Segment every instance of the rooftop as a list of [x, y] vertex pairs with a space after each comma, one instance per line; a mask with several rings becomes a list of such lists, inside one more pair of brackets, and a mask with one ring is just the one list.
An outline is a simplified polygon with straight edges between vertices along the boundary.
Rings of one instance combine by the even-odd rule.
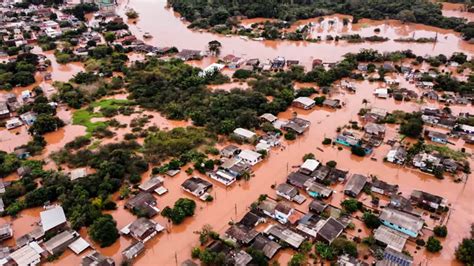
[[47, 231], [56, 227], [64, 223], [66, 223], [66, 217], [63, 208], [60, 206], [56, 206], [52, 208], [41, 212], [40, 213], [41, 224], [44, 232], [48, 232]]
[[395, 230], [383, 225], [382, 225], [378, 227], [378, 228], [374, 230], [374, 237], [376, 240], [381, 242], [399, 252], [402, 252], [406, 242], [408, 238], [407, 236]]
[[323, 226], [322, 226], [318, 232], [318, 235], [330, 243], [340, 235], [344, 229], [344, 225], [335, 219], [331, 217], [326, 220], [326, 221]]
[[35, 265], [40, 262], [41, 257], [41, 253], [45, 251], [39, 246], [37, 242], [32, 242], [20, 248], [10, 254], [10, 258], [16, 263], [19, 265]]
[[225, 234], [226, 236], [235, 240], [241, 243], [246, 244], [250, 243], [259, 233], [255, 230], [245, 226], [241, 224], [235, 224], [230, 227], [230, 228], [226, 230]]
[[264, 232], [269, 235], [271, 235], [286, 243], [296, 249], [302, 244], [305, 239], [305, 237], [291, 230], [280, 225], [269, 225], [265, 230]]
[[382, 220], [386, 221], [395, 225], [401, 226], [413, 232], [419, 232], [422, 228], [424, 224], [424, 220], [420, 218], [410, 214], [393, 209], [389, 208], [384, 208], [381, 213], [379, 217]]
[[82, 258], [81, 266], [111, 266], [115, 264], [114, 260], [108, 257], [103, 256], [103, 255], [96, 251], [91, 251], [91, 252], [84, 256]]

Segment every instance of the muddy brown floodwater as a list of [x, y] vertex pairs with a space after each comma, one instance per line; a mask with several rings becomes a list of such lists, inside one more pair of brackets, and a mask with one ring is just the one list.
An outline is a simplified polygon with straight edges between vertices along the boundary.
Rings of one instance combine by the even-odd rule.
[[[303, 118], [309, 119], [312, 123], [309, 131], [294, 141], [283, 143], [284, 150], [272, 150], [268, 158], [255, 168], [254, 175], [249, 181], [241, 181], [227, 188], [205, 177], [215, 185], [211, 193], [215, 200], [211, 203], [205, 203], [195, 199], [198, 207], [194, 216], [185, 220], [182, 225], [172, 225], [160, 215], [154, 219], [168, 228], [168, 233], [163, 233], [146, 244], [147, 251], [136, 260], [136, 265], [174, 265], [189, 258], [191, 249], [199, 244], [198, 237], [194, 232], [199, 231], [204, 225], [208, 224], [221, 234], [228, 228], [228, 222], [240, 219], [254, 200], [261, 194], [276, 195], [270, 185], [284, 182], [287, 175], [294, 167], [301, 164], [303, 154], [312, 152], [324, 163], [330, 160], [336, 160], [339, 168], [366, 175], [373, 174], [388, 182], [399, 184], [401, 193], [408, 195], [414, 189], [419, 189], [446, 197], [451, 204], [452, 213], [447, 223], [449, 233], [447, 238], [442, 241], [444, 248], [440, 254], [432, 255], [419, 251], [415, 254], [414, 246], [409, 244], [408, 248], [415, 256], [415, 262], [431, 265], [457, 265], [453, 258], [453, 252], [460, 239], [469, 233], [469, 225], [474, 219], [471, 196], [474, 191], [472, 177], [466, 183], [456, 184], [449, 178], [439, 180], [429, 175], [413, 170], [390, 164], [383, 163], [383, 158], [390, 148], [387, 144], [375, 149], [374, 156], [378, 161], [353, 156], [347, 148], [340, 151], [335, 147], [320, 145], [325, 137], [335, 137], [337, 127], [348, 124], [348, 120], [358, 120], [357, 112], [361, 107], [363, 98], [369, 101], [368, 107], [377, 107], [392, 111], [400, 109], [407, 111], [415, 111], [420, 109], [422, 105], [412, 102], [400, 104], [391, 99], [383, 100], [374, 98], [373, 90], [382, 84], [364, 82], [355, 82], [358, 90], [355, 94], [348, 94], [342, 91], [333, 93], [331, 98], [339, 98], [347, 104], [341, 109], [336, 111], [323, 108], [306, 111], [291, 108], [278, 116], [283, 119], [289, 119], [295, 111]], [[157, 197], [159, 209], [172, 205], [179, 197], [194, 198], [180, 189], [180, 185], [188, 176], [183, 170], [178, 176], [165, 178], [165, 186], [170, 191], [161, 197]], [[117, 262], [121, 261], [121, 251], [130, 244], [130, 239], [122, 237], [112, 247], [98, 250], [114, 258]], [[123, 208], [124, 201], [118, 201], [119, 209], [111, 213], [117, 221], [119, 229], [132, 221], [136, 218]], [[335, 193], [330, 201], [337, 206], [344, 198], [342, 191], [343, 185], [334, 186]], [[360, 233], [355, 230], [348, 232], [349, 235], [364, 237], [371, 233], [356, 219], [356, 229], [364, 229]], [[59, 265], [79, 262], [79, 257], [67, 253], [65, 257], [53, 264]], [[280, 262], [289, 261], [293, 252], [285, 249], [276, 257]], [[397, 134], [397, 126], [388, 126], [387, 139], [395, 138]], [[307, 211], [309, 200], [302, 205], [294, 207], [302, 211]], [[144, 181], [149, 177], [150, 171], [142, 175]], [[464, 109], [453, 107], [453, 112], [458, 113]], [[434, 224], [429, 217], [425, 216], [428, 225]], [[362, 196], [361, 201], [368, 202], [371, 198]], [[430, 103], [431, 106], [443, 108], [436, 103]], [[472, 152], [472, 147], [467, 147], [467, 152]], [[298, 84], [306, 86], [312, 84]]]
[[[360, 23], [351, 26], [351, 30], [345, 32], [362, 33], [374, 36], [373, 29], [377, 27], [381, 29], [380, 35], [388, 37], [392, 40], [381, 43], [366, 43], [352, 44], [344, 42], [335, 43], [323, 41], [319, 43], [311, 43], [303, 41], [246, 41], [237, 36], [225, 36], [199, 31], [189, 30], [186, 23], [181, 20], [179, 15], [166, 7], [166, 0], [130, 0], [128, 1], [119, 1], [119, 13], [123, 15], [127, 8], [133, 8], [141, 15], [136, 24], [129, 25], [132, 32], [140, 37], [147, 31], [154, 37], [146, 42], [160, 47], [175, 46], [180, 49], [195, 49], [204, 50], [210, 40], [217, 40], [223, 44], [221, 55], [232, 54], [246, 58], [272, 59], [278, 56], [283, 56], [289, 59], [294, 59], [309, 67], [313, 59], [319, 58], [327, 62], [333, 62], [339, 60], [345, 54], [349, 52], [357, 52], [363, 48], [371, 48], [383, 51], [391, 51], [411, 49], [417, 54], [424, 55], [428, 53], [437, 55], [441, 53], [449, 55], [457, 51], [468, 53], [474, 52], [474, 46], [462, 40], [457, 32], [416, 24], [403, 24], [390, 20], [386, 26], [383, 21], [376, 21], [364, 20]], [[438, 43], [396, 43], [393, 39], [404, 37], [434, 37], [438, 32]], [[339, 20], [334, 27], [342, 30], [342, 24]], [[323, 23], [325, 30], [328, 23]]]
[[[415, 188], [445, 197], [451, 204], [452, 213], [447, 223], [449, 234], [442, 242], [444, 249], [437, 255], [429, 255], [420, 250], [415, 255], [415, 264], [440, 265], [457, 265], [453, 258], [453, 252], [458, 242], [469, 233], [470, 225], [474, 220], [474, 209], [472, 203], [474, 185], [471, 177], [465, 183], [455, 184], [449, 177], [442, 181], [415, 170], [384, 163], [383, 158], [390, 148], [387, 144], [377, 148], [373, 155], [378, 161], [353, 156], [348, 149], [339, 150], [335, 147], [322, 145], [321, 141], [326, 137], [334, 138], [337, 127], [345, 125], [351, 120], [358, 120], [357, 114], [364, 98], [369, 101], [368, 106], [383, 108], [387, 110], [417, 111], [423, 106], [414, 102], [397, 103], [392, 99], [381, 100], [374, 97], [373, 90], [382, 84], [356, 81], [357, 91], [354, 95], [342, 91], [333, 93], [330, 97], [341, 99], [346, 105], [338, 111], [321, 108], [305, 111], [291, 108], [278, 116], [287, 120], [295, 111], [300, 116], [312, 122], [310, 130], [293, 142], [283, 141], [284, 149], [272, 150], [269, 156], [254, 169], [254, 176], [248, 181], [241, 181], [227, 188], [212, 180], [214, 201], [210, 204], [197, 200], [196, 214], [180, 225], [173, 225], [160, 216], [153, 219], [166, 226], [168, 230], [146, 244], [147, 250], [136, 261], [136, 265], [176, 265], [189, 258], [191, 249], [198, 244], [198, 236], [194, 233], [207, 224], [222, 234], [228, 226], [228, 221], [239, 220], [253, 201], [261, 194], [276, 195], [271, 185], [283, 182], [293, 167], [302, 164], [302, 155], [312, 152], [322, 162], [333, 160], [338, 161], [338, 168], [348, 170], [352, 173], [372, 174], [387, 182], [399, 184], [401, 192], [406, 196]], [[381, 28], [380, 35], [391, 38], [406, 37], [427, 37], [438, 34], [439, 41], [435, 44], [411, 44], [394, 42], [353, 44], [328, 42], [315, 43], [283, 41], [245, 41], [236, 36], [229, 37], [189, 30], [176, 13], [165, 8], [166, 0], [134, 0], [120, 3], [119, 12], [123, 13], [126, 8], [134, 8], [140, 15], [136, 25], [130, 25], [133, 32], [140, 37], [145, 32], [149, 32], [155, 37], [148, 42], [158, 46], [175, 46], [181, 49], [204, 49], [209, 41], [216, 39], [223, 44], [222, 54], [230, 53], [248, 58], [253, 57], [263, 59], [284, 56], [288, 59], [298, 59], [307, 67], [315, 57], [330, 62], [339, 60], [345, 53], [358, 51], [362, 48], [372, 48], [384, 51], [411, 49], [418, 54], [450, 54], [456, 51], [472, 54], [474, 47], [460, 39], [458, 33], [415, 24], [403, 24], [393, 21], [380, 22], [367, 20], [345, 28], [340, 25], [340, 16], [333, 16], [338, 22], [331, 28], [326, 25], [317, 26], [314, 34], [355, 33], [371, 35], [375, 28]], [[181, 190], [180, 185], [188, 176], [183, 171], [173, 178], [165, 177], [165, 186], [170, 191], [157, 199], [159, 209], [172, 205], [180, 197], [194, 198]], [[69, 123], [64, 129], [44, 136], [48, 142], [46, 154], [61, 147], [75, 137], [85, 133], [83, 127], [73, 126]], [[31, 138], [25, 133], [26, 127], [11, 131], [0, 130], [0, 149], [10, 151], [20, 143], [25, 143]], [[13, 224], [16, 238], [30, 230], [39, 219], [39, 208], [23, 211]], [[80, 64], [57, 65], [51, 53], [45, 53], [52, 62], [53, 80], [65, 81], [83, 68]], [[94, 247], [107, 256], [113, 257], [118, 264], [121, 260], [121, 253], [132, 241], [126, 237], [122, 237], [115, 244], [107, 248]], [[117, 225], [120, 229], [137, 218], [122, 208], [125, 202], [117, 200], [118, 210], [110, 212], [117, 221]], [[81, 258], [67, 251], [60, 259], [52, 263], [56, 265], [78, 265]], [[154, 118], [151, 122], [163, 127], [184, 126], [188, 124], [169, 122], [154, 113]], [[335, 193], [331, 199], [331, 204], [338, 205], [343, 200], [342, 185], [334, 187]], [[291, 258], [292, 252], [284, 249], [276, 258], [283, 264]], [[57, 113], [63, 120], [70, 121], [71, 112], [61, 107]], [[355, 222], [357, 228], [363, 229], [362, 233], [348, 232], [362, 237], [371, 233], [359, 222]], [[397, 126], [388, 126], [387, 138], [397, 137]], [[231, 83], [210, 88], [228, 90], [241, 84]], [[473, 111], [471, 107], [451, 106], [452, 112]], [[211, 58], [200, 62], [192, 62], [193, 65], [204, 66], [216, 60]], [[402, 86], [420, 92], [400, 77]], [[130, 122], [131, 117], [118, 116], [120, 122]], [[309, 199], [304, 205], [294, 207], [306, 212]], [[442, 108], [438, 103], [429, 101], [426, 105]], [[81, 235], [91, 242], [85, 230], [80, 230]], [[315, 84], [296, 84], [297, 88], [307, 87]], [[12, 218], [1, 218], [0, 223], [11, 222]], [[457, 139], [455, 146], [460, 147], [465, 143]], [[149, 171], [143, 175], [143, 182], [151, 175]], [[469, 153], [473, 152], [473, 146], [464, 146]], [[415, 249], [409, 245], [410, 252]], [[121, 138], [124, 132], [118, 132]]]
[[455, 17], [464, 18], [468, 20], [466, 21], [474, 21], [474, 13], [472, 12], [467, 12], [466, 9], [462, 3], [449, 3], [445, 2], [441, 4], [443, 5], [443, 7], [442, 12], [443, 16], [451, 17]]

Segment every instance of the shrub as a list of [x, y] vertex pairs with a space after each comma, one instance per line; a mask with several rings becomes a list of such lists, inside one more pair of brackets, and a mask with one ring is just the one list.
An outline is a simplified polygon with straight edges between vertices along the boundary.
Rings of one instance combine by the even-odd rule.
[[290, 131], [288, 132], [284, 135], [284, 136], [286, 140], [295, 140], [296, 138], [296, 133], [295, 133], [291, 131]]
[[428, 239], [426, 246], [426, 248], [429, 252], [434, 253], [439, 252], [443, 248], [439, 240], [432, 236], [431, 235]]
[[330, 145], [332, 142], [333, 141], [329, 138], [324, 138], [324, 140], [322, 142], [323, 145]]
[[357, 211], [358, 210], [362, 209], [363, 206], [362, 203], [354, 199], [347, 199], [342, 202], [341, 205], [347, 212], [352, 213]]
[[474, 238], [464, 238], [460, 244], [458, 246], [455, 251], [455, 253], [456, 259], [467, 265], [474, 265]]
[[416, 244], [419, 246], [425, 246], [426, 243], [423, 239], [419, 238], [417, 239], [416, 240]]
[[337, 164], [337, 162], [332, 160], [330, 162], [329, 160], [326, 164], [326, 166], [330, 167], [331, 168], [335, 168]]
[[309, 159], [315, 159], [315, 155], [312, 153], [307, 153], [309, 154], [305, 154], [303, 157], [303, 161], [305, 161]]
[[360, 157], [364, 157], [366, 154], [365, 149], [359, 146], [352, 146], [351, 149], [351, 153], [355, 155]]
[[370, 212], [365, 212], [363, 216], [363, 220], [365, 224], [368, 228], [373, 229], [377, 228], [380, 226], [381, 222], [377, 216]]
[[191, 252], [191, 256], [194, 260], [195, 259], [199, 258], [201, 251], [199, 247], [194, 247]]
[[249, 70], [239, 69], [235, 71], [233, 75], [233, 78], [242, 79], [246, 79], [250, 77], [251, 77], [252, 73], [253, 72]]
[[436, 226], [434, 229], [434, 234], [439, 237], [443, 237], [443, 238], [447, 236], [448, 230], [447, 232], [447, 227], [443, 225], [444, 226]]

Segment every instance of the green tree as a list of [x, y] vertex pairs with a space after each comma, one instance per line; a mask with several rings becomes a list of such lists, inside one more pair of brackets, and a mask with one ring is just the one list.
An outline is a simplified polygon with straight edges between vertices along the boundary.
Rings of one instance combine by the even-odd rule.
[[322, 259], [331, 261], [335, 258], [334, 251], [331, 246], [329, 246], [321, 242], [317, 242], [315, 246], [316, 252]]
[[426, 248], [429, 252], [434, 253], [439, 252], [443, 248], [439, 240], [432, 236], [430, 236], [426, 244]]
[[373, 229], [378, 228], [381, 224], [381, 222], [379, 218], [371, 212], [366, 212], [363, 214], [363, 218], [362, 218], [365, 224], [368, 228]]
[[439, 237], [443, 237], [443, 238], [447, 236], [448, 233], [447, 228], [444, 224], [443, 226], [435, 226], [434, 230], [434, 234]]
[[460, 244], [457, 247], [455, 251], [455, 255], [457, 260], [458, 260], [466, 265], [474, 265], [474, 238], [464, 238]]
[[355, 145], [351, 147], [351, 153], [355, 155], [360, 157], [364, 157], [366, 154], [365, 149], [363, 147], [356, 145]]
[[413, 117], [402, 123], [400, 127], [400, 133], [413, 138], [418, 138], [422, 132], [423, 130], [423, 122], [421, 118], [415, 117]]
[[305, 154], [303, 157], [303, 161], [305, 161], [309, 159], [315, 159], [315, 155], [312, 153], [307, 153], [309, 154]]
[[105, 214], [107, 215], [103, 215], [93, 222], [89, 229], [89, 234], [94, 241], [100, 244], [101, 247], [107, 247], [113, 244], [119, 237], [118, 231], [116, 227], [116, 222], [111, 215]]
[[305, 265], [306, 261], [307, 260], [305, 255], [301, 253], [296, 253], [291, 259], [288, 264], [290, 266], [301, 266]]
[[53, 116], [49, 114], [42, 114], [38, 115], [36, 120], [32, 126], [30, 127], [29, 132], [33, 134], [37, 134], [42, 135], [46, 133], [55, 131], [59, 128], [64, 126], [64, 122], [62, 120], [55, 116]]
[[341, 205], [347, 212], [352, 213], [356, 212], [357, 210], [361, 210], [363, 206], [361, 202], [360, 202], [355, 199], [345, 199], [341, 204]]

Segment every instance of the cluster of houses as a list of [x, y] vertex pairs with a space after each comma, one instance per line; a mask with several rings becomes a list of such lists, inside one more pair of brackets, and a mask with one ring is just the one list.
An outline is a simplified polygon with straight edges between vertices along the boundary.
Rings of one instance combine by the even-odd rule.
[[[24, 90], [19, 97], [13, 93], [8, 93], [4, 96], [4, 100], [0, 101], [0, 120], [5, 121], [5, 127], [9, 130], [17, 128], [23, 126], [23, 125], [30, 126], [36, 121], [36, 115], [34, 112], [30, 111], [20, 114], [17, 113], [20, 107], [31, 102], [34, 98], [33, 94], [28, 90]], [[55, 102], [51, 102], [47, 104], [56, 109], [57, 105]], [[21, 98], [20, 101], [18, 98]]]
[[[222, 163], [217, 170], [208, 172], [207, 175], [212, 179], [219, 182], [225, 186], [229, 186], [237, 180], [241, 179], [244, 175], [249, 175], [253, 166], [258, 164], [270, 153], [272, 149], [280, 146], [280, 134], [275, 132], [268, 132], [261, 136], [250, 130], [242, 128], [236, 128], [233, 132], [233, 136], [238, 139], [246, 142], [255, 144], [255, 148], [251, 149], [241, 149], [237, 146], [233, 145], [229, 145], [223, 148], [220, 153]], [[275, 128], [293, 132], [299, 136], [308, 130], [310, 125], [310, 121], [297, 117], [292, 118], [287, 121], [279, 119], [273, 115], [268, 113], [261, 116], [260, 117], [262, 123], [271, 123]]]
[[[53, 39], [61, 36], [66, 31], [73, 29], [81, 24], [79, 20], [72, 15], [66, 14], [52, 8], [39, 5], [31, 5], [26, 9], [14, 7], [13, 4], [8, 6], [8, 10], [4, 11], [0, 19], [1, 26], [0, 33], [2, 35], [3, 43], [8, 47], [14, 47], [23, 49], [26, 46], [35, 43], [42, 36], [46, 36]], [[53, 15], [57, 17], [56, 19], [52, 20]], [[6, 55], [6, 51], [0, 51], [5, 55]]]
[[[83, 265], [102, 265], [111, 266], [115, 265], [113, 260], [104, 256], [92, 249], [90, 243], [81, 237], [79, 233], [71, 229], [68, 224], [62, 207], [58, 206], [47, 206], [44, 211], [40, 212], [40, 220], [31, 232], [26, 232], [15, 240], [16, 246], [7, 246], [2, 249], [0, 261], [1, 265], [37, 265], [46, 261], [49, 256], [56, 256], [69, 249], [76, 255], [83, 255], [82, 260]], [[13, 230], [10, 224], [5, 224], [0, 227], [0, 242], [13, 237]]]
[[[224, 254], [227, 262], [237, 265], [252, 265], [253, 261], [251, 255], [247, 253], [248, 248], [260, 251], [267, 259], [272, 260], [282, 249], [291, 249], [298, 251], [304, 241], [314, 242], [318, 241], [329, 245], [340, 237], [352, 238], [346, 231], [351, 223], [352, 217], [338, 208], [327, 203], [320, 198], [313, 199], [306, 212], [296, 209], [288, 202], [292, 195], [298, 195], [298, 189], [294, 190], [286, 184], [282, 184], [276, 187], [278, 196], [288, 201], [274, 199], [267, 196], [261, 197], [239, 221], [231, 224], [220, 240], [213, 241], [205, 247], [208, 251]], [[397, 193], [398, 188], [374, 179], [371, 183], [373, 192], [382, 194], [390, 197], [390, 203], [379, 211], [378, 215], [381, 225], [373, 231], [373, 236], [376, 241], [376, 248], [382, 250], [384, 256], [376, 261], [376, 265], [413, 265], [413, 259], [404, 253], [406, 243], [413, 240], [422, 235], [422, 230], [425, 225], [420, 209], [434, 212], [446, 206], [446, 201], [438, 196], [415, 190], [408, 200]], [[364, 186], [368, 185], [368, 178], [361, 175], [353, 175], [346, 185], [344, 193], [350, 196], [357, 196]], [[343, 255], [337, 258], [337, 265], [369, 265], [364, 262], [347, 255]], [[185, 265], [197, 265], [193, 262], [188, 260]], [[306, 166], [313, 166], [314, 162], [309, 161]], [[302, 171], [309, 171], [302, 167]], [[234, 244], [229, 245], [229, 241]]]

